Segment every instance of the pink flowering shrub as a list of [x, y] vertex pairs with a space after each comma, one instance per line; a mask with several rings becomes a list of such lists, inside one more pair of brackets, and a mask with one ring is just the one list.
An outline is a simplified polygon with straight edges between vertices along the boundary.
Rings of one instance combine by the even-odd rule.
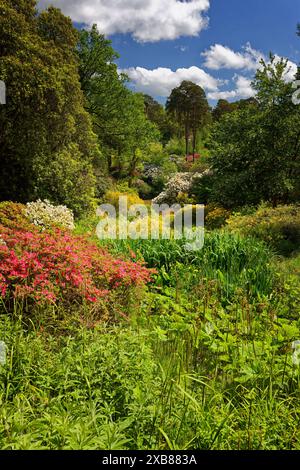
[[149, 282], [154, 271], [148, 269], [142, 264], [115, 258], [105, 250], [99, 248], [83, 237], [73, 236], [68, 232], [57, 229], [51, 233], [41, 232], [34, 226], [30, 231], [21, 229], [10, 228], [0, 225], [1, 242], [0, 247], [0, 296], [4, 301], [21, 298], [30, 300], [36, 303], [81, 303], [85, 302], [96, 303], [100, 300], [109, 303], [112, 294], [119, 290], [124, 291]]

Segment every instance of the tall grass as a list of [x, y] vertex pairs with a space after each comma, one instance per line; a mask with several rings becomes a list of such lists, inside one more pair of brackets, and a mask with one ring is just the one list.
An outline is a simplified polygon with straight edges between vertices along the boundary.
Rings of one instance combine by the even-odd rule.
[[186, 240], [119, 240], [106, 242], [112, 251], [118, 255], [122, 253], [127, 255], [132, 249], [138, 257], [143, 258], [149, 267], [155, 267], [168, 273], [173, 273], [175, 268], [180, 264], [186, 267], [193, 268], [197, 280], [201, 279], [216, 280], [221, 288], [223, 297], [230, 300], [237, 289], [243, 289], [249, 295], [255, 297], [270, 295], [276, 282], [276, 277], [273, 262], [274, 256], [269, 248], [263, 243], [255, 239], [242, 237], [225, 231], [216, 231], [206, 233], [204, 247], [199, 251], [189, 251], [185, 249]]

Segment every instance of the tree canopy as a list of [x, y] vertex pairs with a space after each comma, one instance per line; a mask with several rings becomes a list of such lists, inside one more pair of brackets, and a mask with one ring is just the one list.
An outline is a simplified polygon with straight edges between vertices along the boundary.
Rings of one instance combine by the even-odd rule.
[[192, 151], [195, 155], [195, 150], [197, 131], [203, 127], [207, 121], [210, 111], [206, 96], [204, 90], [199, 86], [189, 81], [183, 81], [179, 87], [173, 89], [167, 101], [166, 106], [167, 112], [173, 116], [177, 121], [179, 125], [183, 126], [186, 146], [186, 156], [189, 152], [189, 140], [192, 135]]
[[277, 61], [274, 56], [270, 56], [270, 63], [262, 62], [262, 68], [257, 71], [253, 86], [257, 93], [257, 106], [248, 106], [226, 115], [214, 126], [211, 137], [212, 166], [214, 171], [213, 188], [214, 197], [226, 206], [232, 207], [247, 204], [256, 204], [263, 200], [270, 201], [275, 205], [280, 202], [286, 202], [299, 197], [300, 145], [300, 107], [293, 104], [292, 99], [293, 89], [292, 84], [286, 82], [285, 75], [288, 66], [286, 60]]
[[70, 19], [65, 17], [59, 10], [52, 7], [38, 15], [36, 11], [36, 1], [18, 2], [10, 0], [1, 0], [0, 46], [1, 50], [0, 69], [0, 79], [6, 83], [7, 93], [7, 105], [0, 108], [0, 129], [1, 165], [0, 198], [25, 201], [40, 197], [48, 197], [54, 201], [68, 203], [77, 213], [89, 207], [94, 196], [94, 179], [92, 163], [99, 155], [96, 137], [93, 133], [90, 118], [84, 107], [84, 97], [80, 86], [77, 61], [74, 50], [79, 36]]

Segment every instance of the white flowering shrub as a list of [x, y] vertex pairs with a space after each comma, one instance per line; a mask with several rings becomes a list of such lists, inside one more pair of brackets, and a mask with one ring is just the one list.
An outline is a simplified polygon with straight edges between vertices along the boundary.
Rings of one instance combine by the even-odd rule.
[[37, 226], [45, 228], [50, 228], [53, 226], [57, 226], [71, 230], [75, 229], [74, 221], [74, 217], [73, 213], [70, 209], [65, 206], [61, 205], [57, 206], [53, 205], [47, 200], [43, 201], [39, 200], [35, 202], [31, 202], [26, 204], [26, 209], [25, 214], [31, 222]]
[[3, 245], [1, 246], [6, 246], [6, 243], [1, 236], [0, 234], [0, 246]]
[[203, 173], [178, 173], [174, 176], [170, 178], [168, 182], [166, 183], [164, 191], [157, 196], [153, 201], [153, 202], [157, 204], [161, 204], [165, 203], [170, 204], [176, 203], [179, 194], [188, 194], [191, 190], [193, 183], [196, 178], [198, 179], [204, 176], [204, 174], [207, 174], [207, 171]]
[[152, 182], [155, 182], [158, 178], [162, 177], [162, 172], [161, 168], [155, 165], [147, 164], [149, 165], [145, 165], [143, 173], [143, 177], [148, 180]]

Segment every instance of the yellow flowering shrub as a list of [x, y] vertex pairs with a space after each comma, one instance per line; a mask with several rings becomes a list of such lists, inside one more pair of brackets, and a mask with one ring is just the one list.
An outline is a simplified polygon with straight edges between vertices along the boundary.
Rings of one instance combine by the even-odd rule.
[[278, 254], [288, 255], [300, 248], [300, 205], [283, 205], [273, 208], [262, 204], [255, 213], [248, 215], [235, 214], [231, 216], [227, 222], [229, 230], [245, 235], [249, 235], [264, 241], [274, 249]]
[[118, 212], [119, 204], [119, 198], [122, 197], [126, 196], [127, 200], [128, 208], [132, 205], [137, 204], [142, 204], [145, 202], [141, 199], [140, 199], [138, 195], [134, 193], [129, 193], [111, 190], [110, 190], [105, 193], [105, 195], [102, 202], [113, 205], [116, 209]]
[[219, 205], [214, 204], [210, 203], [212, 204], [208, 204], [205, 208], [205, 227], [208, 229], [217, 229], [222, 227], [226, 224], [226, 220], [230, 217], [231, 212], [228, 210]]

